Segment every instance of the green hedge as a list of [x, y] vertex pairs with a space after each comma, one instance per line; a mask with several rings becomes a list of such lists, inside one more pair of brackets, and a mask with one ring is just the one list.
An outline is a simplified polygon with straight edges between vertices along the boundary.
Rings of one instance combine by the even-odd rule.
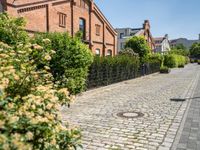
[[124, 56], [118, 56], [114, 57], [95, 57], [94, 61], [90, 68], [88, 79], [88, 88], [93, 87], [102, 86], [110, 84], [116, 82], [122, 81], [131, 78], [133, 75], [134, 77], [134, 71], [137, 72], [139, 67], [139, 61], [138, 57]]
[[174, 54], [167, 54], [169, 55], [164, 55], [164, 66], [166, 66], [170, 68], [175, 68], [180, 66], [184, 66], [187, 62], [187, 60], [185, 56], [178, 55]]
[[96, 87], [103, 86], [122, 81], [135, 78], [143, 75], [144, 74], [150, 74], [156, 72], [158, 72], [160, 68], [160, 64], [159, 62], [145, 63], [145, 67], [140, 65], [139, 57], [135, 56], [121, 55], [113, 57], [95, 57], [94, 61], [89, 70], [89, 73], [87, 85], [88, 88], [92, 88]]

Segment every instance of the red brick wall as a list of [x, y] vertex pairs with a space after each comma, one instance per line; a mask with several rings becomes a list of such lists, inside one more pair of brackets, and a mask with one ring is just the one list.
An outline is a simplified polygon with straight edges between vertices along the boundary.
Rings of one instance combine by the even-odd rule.
[[[66, 1], [62, 0], [47, 1], [41, 0], [16, 0], [13, 4], [13, 0], [6, 1], [11, 4], [7, 8], [8, 13], [13, 16], [17, 16], [24, 17], [27, 21], [26, 29], [33, 31], [46, 32], [48, 31], [53, 32], [57, 31], [58, 32], [69, 32], [70, 35], [77, 33], [79, 30], [79, 19], [81, 18], [85, 19], [86, 23], [86, 40], [90, 42], [89, 46], [94, 53], [94, 55], [97, 48], [101, 50], [101, 55], [106, 54], [108, 49], [112, 50], [113, 56], [116, 52], [116, 34], [114, 30], [107, 21], [106, 19], [94, 3], [87, 0], [74, 0], [74, 4], [71, 0]], [[62, 13], [66, 15], [66, 27], [59, 27], [59, 13]], [[96, 35], [96, 25], [100, 25], [100, 35]]]
[[[93, 40], [93, 41], [102, 42], [103, 44], [103, 37], [104, 33], [103, 35], [104, 29], [104, 24], [102, 20], [94, 13], [91, 14], [92, 18], [92, 25], [91, 32], [91, 36]], [[97, 35], [96, 32], [96, 25], [100, 25], [100, 35]]]
[[88, 6], [83, 7], [79, 5], [78, 6], [78, 2], [74, 7], [73, 10], [74, 8], [74, 17], [73, 21], [74, 27], [74, 34], [76, 34], [79, 30], [79, 19], [82, 18], [86, 21], [86, 40], [89, 40], [90, 33], [90, 29], [89, 22], [90, 24], [89, 17], [89, 13], [90, 15], [89, 10], [89, 5], [88, 3], [84, 4]]
[[[71, 36], [71, 27], [72, 29], [71, 22], [71, 6], [70, 2], [66, 2], [68, 3], [63, 3], [59, 5], [48, 5], [50, 6], [49, 9], [50, 10], [49, 13], [49, 31], [52, 32], [68, 32]], [[66, 15], [66, 27], [60, 27], [59, 24], [59, 13], [67, 14]]]
[[46, 7], [38, 9], [36, 9], [33, 11], [29, 11], [21, 13], [19, 13], [17, 14], [21, 17], [24, 17], [26, 21], [26, 29], [33, 31], [46, 32], [47, 30], [46, 31], [47, 27], [46, 29], [47, 25], [46, 18], [47, 17], [46, 12]]

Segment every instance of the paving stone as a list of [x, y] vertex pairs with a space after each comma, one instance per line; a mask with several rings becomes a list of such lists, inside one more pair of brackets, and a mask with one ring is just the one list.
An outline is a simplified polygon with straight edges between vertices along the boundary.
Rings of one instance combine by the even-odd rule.
[[186, 119], [184, 123], [182, 133], [181, 133], [179, 141], [178, 140], [177, 150], [181, 149], [188, 150], [192, 149], [193, 150], [199, 150], [200, 148], [200, 137], [198, 136], [200, 129], [200, 89], [200, 80], [199, 78], [198, 83], [196, 89], [193, 96], [194, 98], [191, 99], [191, 103], [189, 109], [188, 108], [188, 112], [186, 115]]
[[[171, 73], [166, 75], [160, 74], [156, 74], [137, 79], [129, 80], [127, 85], [123, 82], [100, 88], [88, 91], [77, 97], [75, 103], [71, 105], [71, 108], [63, 107], [61, 111], [62, 113], [63, 123], [68, 122], [72, 127], [76, 126], [82, 130], [83, 149], [88, 150], [105, 149], [109, 150], [113, 149], [124, 150], [134, 150], [138, 149], [145, 150], [157, 150], [162, 148], [164, 150], [169, 148], [175, 137], [180, 126], [181, 122], [189, 101], [181, 102], [174, 102], [170, 101], [170, 98], [182, 97], [189, 92], [196, 78], [200, 73], [200, 66], [191, 64], [182, 69], [173, 69]], [[200, 132], [197, 132], [200, 126], [200, 120], [198, 107], [194, 107], [200, 105], [200, 102], [196, 102], [195, 104], [191, 105], [192, 111], [187, 119], [188, 123], [185, 124], [184, 135], [181, 141], [182, 142], [190, 140], [200, 139]], [[144, 113], [144, 116], [139, 118], [126, 118], [118, 117], [117, 114], [121, 112], [129, 112], [131, 111]], [[192, 148], [193, 142], [189, 141], [187, 147], [188, 148]], [[196, 148], [200, 146], [199, 144], [196, 144]]]

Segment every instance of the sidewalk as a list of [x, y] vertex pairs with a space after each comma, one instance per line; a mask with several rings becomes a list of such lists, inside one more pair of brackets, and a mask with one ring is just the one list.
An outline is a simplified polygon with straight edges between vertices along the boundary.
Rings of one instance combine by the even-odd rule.
[[186, 120], [185, 120], [181, 135], [180, 136], [178, 144], [176, 148], [176, 150], [200, 150], [200, 79], [199, 79], [195, 92], [193, 96], [190, 100], [191, 100], [191, 103], [189, 107], [188, 112], [186, 115]]

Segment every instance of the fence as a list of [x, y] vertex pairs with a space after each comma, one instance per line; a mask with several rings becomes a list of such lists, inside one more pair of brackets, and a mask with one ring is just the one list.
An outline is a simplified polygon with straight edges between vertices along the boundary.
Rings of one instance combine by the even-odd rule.
[[127, 80], [132, 79], [157, 72], [160, 70], [160, 63], [147, 63], [143, 65], [138, 67], [137, 65], [118, 65], [120, 64], [112, 65], [106, 64], [96, 65], [94, 64], [90, 67], [89, 74], [87, 81], [87, 89], [95, 88], [97, 87], [104, 86], [119, 82]]

